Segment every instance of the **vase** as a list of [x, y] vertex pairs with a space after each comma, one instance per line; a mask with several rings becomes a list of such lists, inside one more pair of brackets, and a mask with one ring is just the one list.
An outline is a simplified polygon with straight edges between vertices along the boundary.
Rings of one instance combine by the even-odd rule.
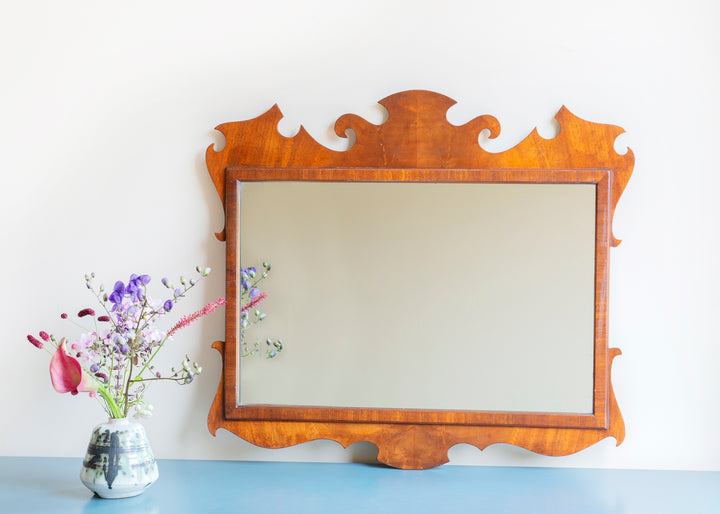
[[83, 484], [102, 498], [124, 498], [139, 495], [155, 482], [159, 476], [156, 462], [143, 426], [139, 423], [125, 418], [109, 419], [107, 423], [102, 423], [94, 428], [82, 466], [80, 477]]

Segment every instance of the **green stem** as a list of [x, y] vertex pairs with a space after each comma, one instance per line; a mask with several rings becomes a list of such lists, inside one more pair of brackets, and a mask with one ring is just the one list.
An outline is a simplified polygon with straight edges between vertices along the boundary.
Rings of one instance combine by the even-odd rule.
[[125, 373], [123, 379], [125, 381], [127, 377], [127, 382], [125, 383], [124, 402], [124, 416], [126, 417], [128, 413], [129, 405], [129, 390], [131, 383], [133, 363], [133, 356], [131, 355], [129, 359], [130, 364], [129, 365], [129, 371], [126, 376]]
[[106, 388], [100, 383], [98, 390], [106, 402], [110, 410], [111, 417], [116, 419], [124, 417], [122, 411]]
[[169, 336], [166, 336], [165, 338], [151, 356], [145, 363], [142, 369], [136, 374], [134, 380], [131, 375], [131, 382], [136, 382], [142, 375], [148, 367], [154, 358], [162, 348]]

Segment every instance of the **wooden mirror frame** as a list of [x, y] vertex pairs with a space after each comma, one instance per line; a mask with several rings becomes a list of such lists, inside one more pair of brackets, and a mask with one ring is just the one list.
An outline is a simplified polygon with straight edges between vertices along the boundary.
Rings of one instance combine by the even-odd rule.
[[[459, 127], [447, 122], [446, 112], [455, 103], [452, 99], [430, 91], [405, 91], [378, 102], [388, 110], [388, 121], [376, 126], [353, 114], [342, 115], [335, 124], [335, 133], [344, 138], [348, 129], [356, 133], [356, 143], [346, 151], [333, 151], [318, 143], [301, 127], [296, 137], [283, 137], [276, 129], [283, 116], [277, 105], [256, 119], [222, 124], [215, 128], [226, 136], [226, 147], [216, 152], [212, 144], [205, 153], [208, 170], [226, 210], [226, 228], [216, 237], [227, 242], [226, 281], [226, 340], [213, 343], [223, 359], [222, 377], [208, 417], [208, 427], [213, 436], [221, 427], [254, 444], [268, 448], [285, 447], [317, 439], [332, 439], [346, 447], [356, 441], [370, 441], [379, 447], [378, 461], [402, 469], [425, 469], [448, 462], [447, 450], [457, 443], [468, 443], [482, 449], [493, 443], [508, 443], [545, 455], [559, 456], [577, 452], [607, 437], [614, 437], [618, 445], [624, 440], [624, 424], [611, 385], [611, 363], [621, 350], [608, 347], [608, 278], [609, 248], [620, 243], [612, 234], [612, 214], [633, 170], [634, 156], [629, 149], [623, 156], [614, 151], [615, 140], [624, 130], [616, 126], [588, 122], [577, 117], [563, 106], [555, 117], [561, 126], [559, 136], [544, 140], [535, 130], [515, 147], [499, 153], [483, 151], [478, 141], [481, 130], [489, 130], [491, 139], [500, 135], [499, 121], [489, 115], [480, 116]], [[239, 404], [239, 205], [239, 183], [245, 181], [299, 181], [595, 184], [597, 193], [596, 204], [594, 367], [593, 410], [592, 414], [324, 407]]]

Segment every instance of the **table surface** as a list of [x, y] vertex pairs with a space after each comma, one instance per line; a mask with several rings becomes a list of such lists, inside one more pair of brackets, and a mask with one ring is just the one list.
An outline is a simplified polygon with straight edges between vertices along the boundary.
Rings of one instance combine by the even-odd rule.
[[389, 468], [381, 465], [181, 460], [159, 460], [160, 479], [142, 495], [129, 499], [105, 500], [96, 497], [79, 482], [80, 458], [0, 457], [0, 512], [5, 513], [90, 513], [94, 512], [155, 513], [213, 512], [270, 513], [477, 513], [624, 513], [681, 514], [720, 513], [720, 472], [615, 470], [585, 469], [446, 466], [424, 471], [406, 471]]

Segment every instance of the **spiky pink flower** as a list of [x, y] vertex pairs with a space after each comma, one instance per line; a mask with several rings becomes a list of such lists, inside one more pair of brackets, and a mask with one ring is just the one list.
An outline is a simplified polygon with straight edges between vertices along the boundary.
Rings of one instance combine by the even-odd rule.
[[93, 316], [95, 316], [95, 312], [93, 309], [89, 308], [85, 308], [78, 312], [78, 317], [83, 317], [88, 315]]
[[177, 331], [187, 326], [199, 318], [215, 311], [219, 307], [226, 304], [225, 298], [219, 298], [217, 301], [209, 303], [202, 309], [192, 314], [184, 316], [174, 325], [168, 333], [168, 338]]
[[47, 342], [48, 341], [50, 340], [50, 337], [48, 333], [44, 331], [40, 331], [39, 334], [42, 339]]
[[264, 292], [256, 296], [250, 301], [248, 303], [241, 307], [241, 312], [245, 312], [248, 311], [258, 305], [265, 299], [267, 298], [267, 294]]
[[110, 317], [106, 315], [102, 315], [97, 318], [98, 321], [103, 322], [107, 322], [111, 321]]

